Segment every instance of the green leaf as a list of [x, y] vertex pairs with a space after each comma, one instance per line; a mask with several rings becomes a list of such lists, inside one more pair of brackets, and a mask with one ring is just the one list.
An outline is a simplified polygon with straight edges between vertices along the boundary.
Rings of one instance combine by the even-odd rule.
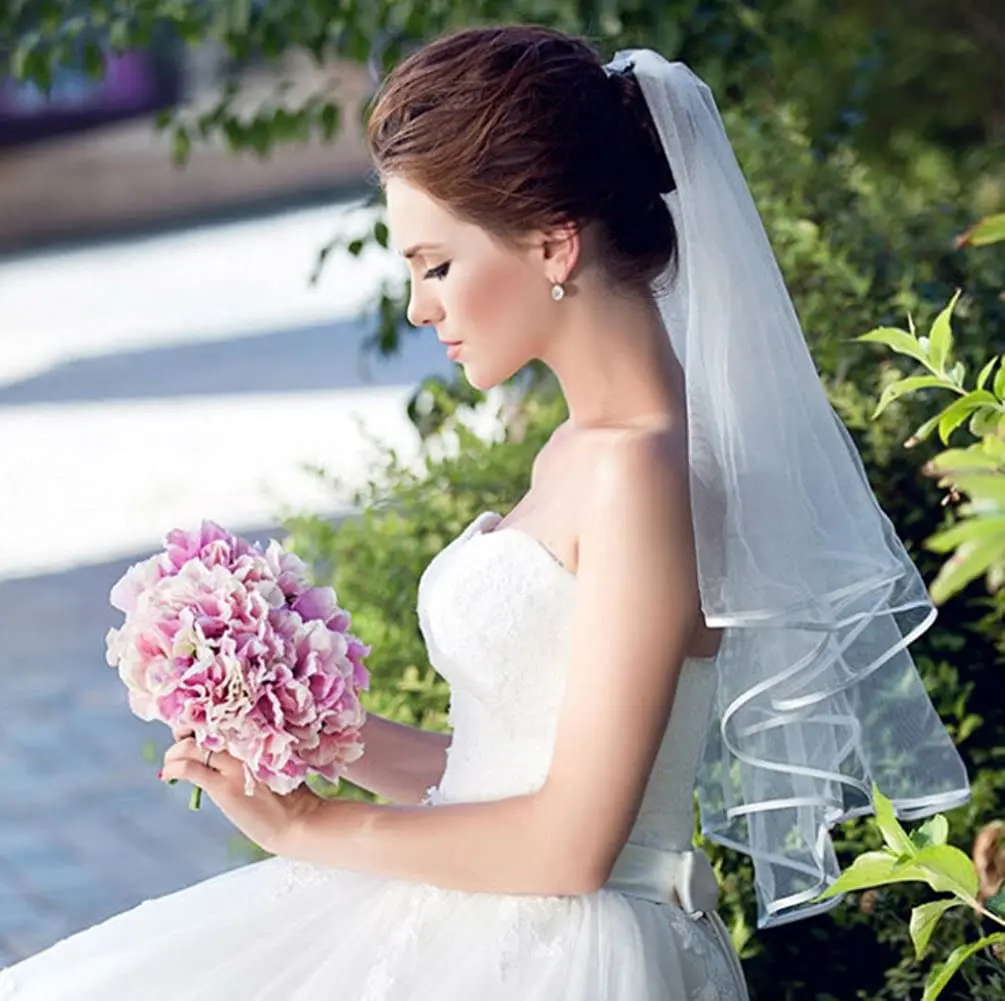
[[1005, 241], [1005, 212], [988, 217], [981, 221], [970, 231], [969, 242], [976, 247]]
[[921, 442], [926, 440], [938, 426], [941, 418], [941, 413], [926, 421], [915, 430], [905, 443], [905, 447], [912, 447]]
[[951, 301], [940, 313], [933, 323], [930, 333], [930, 353], [933, 365], [938, 371], [943, 371], [952, 349], [953, 343], [951, 324], [952, 314], [961, 294], [962, 290], [957, 290]]
[[884, 850], [863, 853], [855, 858], [850, 866], [842, 872], [836, 881], [816, 899], [821, 900], [840, 894], [893, 883], [918, 881], [923, 879], [920, 870], [911, 871], [911, 866], [902, 866], [898, 869], [899, 856]]
[[104, 76], [105, 68], [105, 61], [100, 47], [96, 42], [88, 41], [83, 45], [83, 65], [85, 72], [91, 79], [99, 80]]
[[[992, 388], [995, 396], [1000, 400], [1005, 398], [1005, 363], [999, 369], [995, 377]], [[1002, 361], [1002, 356], [998, 356], [997, 358], [993, 358], [991, 363], [997, 360]]]
[[[985, 454], [991, 457], [995, 461], [1005, 470], [1005, 441], [996, 436], [986, 438], [979, 443], [980, 450]], [[1002, 428], [1001, 420], [1005, 420], [1005, 413], [1000, 420], [999, 427], [1000, 431]]]
[[894, 808], [892, 802], [882, 794], [874, 783], [872, 793], [876, 822], [884, 838], [886, 845], [899, 856], [914, 856], [916, 852], [914, 844], [895, 816]]
[[948, 449], [935, 456], [928, 464], [934, 472], [950, 475], [955, 473], [969, 471], [999, 471], [999, 462], [996, 456], [990, 452], [979, 443], [965, 448], [958, 448]]
[[386, 250], [388, 248], [389, 236], [389, 232], [387, 224], [381, 220], [375, 222], [373, 230], [374, 237], [379, 246]]
[[953, 402], [944, 410], [939, 419], [939, 431], [940, 437], [944, 444], [948, 443], [949, 436], [979, 407], [986, 405], [997, 405], [997, 400], [988, 390], [976, 390]]
[[978, 890], [978, 877], [971, 859], [959, 849], [945, 844], [933, 844], [918, 850], [913, 860], [914, 866], [923, 870], [926, 874], [925, 879], [936, 892], [950, 892], [964, 897], [968, 903], [975, 903]]
[[993, 541], [999, 536], [1005, 541], [1005, 516], [1000, 517], [987, 517], [966, 519], [934, 535], [927, 540], [926, 547], [932, 552], [947, 553], [961, 546], [971, 544], [985, 544]]
[[981, 726], [984, 721], [982, 717], [974, 713], [970, 713], [965, 716], [956, 729], [955, 736], [955, 742], [958, 746], [963, 743]]
[[940, 415], [938, 422], [939, 436], [943, 444], [948, 444], [949, 438], [956, 429], [967, 420], [975, 408], [974, 404], [962, 399], [955, 402]]
[[184, 127], [180, 126], [175, 129], [172, 142], [172, 158], [175, 164], [180, 167], [185, 165], [189, 158], [191, 147], [191, 139], [187, 131]]
[[943, 815], [939, 814], [930, 818], [919, 827], [911, 833], [911, 840], [918, 849], [934, 845], [944, 845], [948, 837], [948, 822]]
[[950, 955], [944, 963], [934, 967], [926, 983], [922, 1001], [935, 1001], [962, 964], [971, 956], [985, 948], [1005, 941], [1005, 933], [998, 933], [985, 937], [976, 942], [959, 946]]
[[990, 566], [1000, 560], [1003, 552], [1002, 547], [995, 548], [968, 544], [960, 549], [940, 570], [930, 587], [930, 594], [935, 604], [942, 604], [988, 570]]
[[[957, 487], [971, 498], [965, 508], [966, 514], [980, 515], [980, 522], [983, 526], [990, 520], [996, 520], [998, 516], [1005, 513], [1005, 474], [997, 470], [989, 474], [958, 474], [955, 480]], [[990, 535], [990, 529], [983, 534]], [[1000, 526], [996, 526], [996, 530], [1000, 530]]]
[[928, 357], [922, 349], [917, 339], [904, 331], [896, 328], [880, 327], [854, 339], [861, 342], [882, 344], [901, 354], [907, 355], [914, 358], [930, 368]]
[[[1001, 356], [993, 356], [987, 364], [982, 369], [978, 377], [976, 385], [976, 389], [983, 389], [996, 362], [999, 361]], [[998, 380], [996, 377], [994, 391], [996, 396], [1001, 398], [1002, 394], [997, 388]], [[1001, 377], [1001, 368], [998, 373]]]
[[910, 920], [910, 934], [915, 948], [916, 958], [920, 960], [926, 950], [937, 923], [946, 911], [955, 907], [961, 906], [961, 902], [955, 898], [946, 898], [923, 904], [913, 909]]
[[952, 382], [940, 376], [929, 375], [905, 378], [890, 384], [883, 391], [876, 409], [872, 416], [873, 421], [885, 410], [887, 406], [902, 395], [927, 388], [943, 388], [952, 390], [956, 388]]
[[997, 428], [1000, 412], [996, 407], [981, 407], [972, 415], [969, 425], [970, 432], [976, 437], [983, 437], [994, 433]]

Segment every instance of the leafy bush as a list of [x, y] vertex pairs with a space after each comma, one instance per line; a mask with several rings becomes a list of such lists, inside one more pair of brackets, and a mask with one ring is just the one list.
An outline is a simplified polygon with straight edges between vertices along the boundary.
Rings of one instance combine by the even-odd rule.
[[[908, 836], [895, 817], [893, 804], [874, 787], [873, 798], [876, 810], [875, 826], [885, 842], [881, 849], [861, 855], [819, 899], [825, 899], [836, 894], [897, 883], [919, 882], [944, 895], [916, 906], [911, 913], [909, 931], [918, 959], [923, 955], [940, 920], [951, 911], [963, 907], [1001, 927], [1005, 927], [1005, 894], [998, 890], [988, 896], [982, 894], [981, 881], [970, 858], [958, 849], [947, 844], [948, 822], [942, 814], [932, 817]], [[990, 950], [993, 972], [999, 985], [1005, 970], [999, 961], [1005, 944], [1005, 932], [998, 931], [958, 946], [945, 961], [932, 970], [926, 983], [923, 1001], [935, 1001], [965, 961], [984, 950]]]

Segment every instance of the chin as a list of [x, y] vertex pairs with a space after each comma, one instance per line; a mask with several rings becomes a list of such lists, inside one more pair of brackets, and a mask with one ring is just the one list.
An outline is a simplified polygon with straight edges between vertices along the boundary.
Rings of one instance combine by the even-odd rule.
[[519, 367], [512, 370], [490, 370], [480, 369], [476, 366], [462, 364], [466, 379], [473, 388], [482, 392], [486, 392], [504, 383], [519, 371]]
[[466, 378], [470, 386], [478, 391], [485, 392], [492, 388], [499, 383], [495, 381], [489, 380], [480, 380], [472, 375], [471, 373], [466, 373]]
[[504, 380], [500, 378], [495, 377], [490, 373], [481, 372], [476, 368], [472, 368], [467, 366], [463, 366], [465, 377], [468, 382], [474, 389], [485, 392], [500, 384]]

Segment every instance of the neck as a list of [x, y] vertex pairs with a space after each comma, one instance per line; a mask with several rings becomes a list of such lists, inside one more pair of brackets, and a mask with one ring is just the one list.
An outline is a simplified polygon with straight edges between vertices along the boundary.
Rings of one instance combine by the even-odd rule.
[[587, 294], [570, 296], [558, 306], [566, 311], [562, 328], [541, 360], [555, 373], [567, 402], [573, 429], [647, 424], [658, 419], [674, 421], [684, 419], [683, 375], [653, 296], [645, 293], [633, 297]]

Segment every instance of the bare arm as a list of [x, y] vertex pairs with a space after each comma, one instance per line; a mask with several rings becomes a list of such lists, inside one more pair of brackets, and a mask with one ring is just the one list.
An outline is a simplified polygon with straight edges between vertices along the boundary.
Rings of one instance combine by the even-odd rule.
[[498, 800], [413, 807], [326, 800], [287, 825], [276, 854], [469, 892], [566, 895], [592, 892], [604, 884], [634, 822], [654, 758], [667, 724], [686, 647], [700, 615], [684, 457], [664, 443], [648, 441], [620, 449], [617, 460], [602, 465], [582, 529], [569, 682], [561, 710], [553, 759], [545, 784], [537, 792]]
[[400, 724], [370, 712], [362, 729], [362, 738], [365, 749], [363, 756], [348, 767], [346, 777], [351, 783], [397, 804], [419, 804], [430, 787], [438, 784], [446, 766], [446, 753], [452, 739], [451, 735]]

